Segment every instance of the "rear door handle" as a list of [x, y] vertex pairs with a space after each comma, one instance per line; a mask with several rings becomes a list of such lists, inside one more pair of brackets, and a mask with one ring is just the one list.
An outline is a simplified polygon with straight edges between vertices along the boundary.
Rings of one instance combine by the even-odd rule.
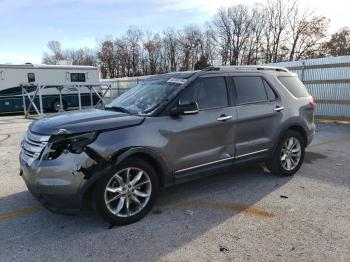
[[221, 116], [217, 118], [217, 121], [223, 121], [223, 122], [228, 120], [232, 118], [232, 116], [221, 115]]
[[284, 110], [285, 108], [286, 107], [276, 106], [274, 109], [274, 111], [279, 112]]

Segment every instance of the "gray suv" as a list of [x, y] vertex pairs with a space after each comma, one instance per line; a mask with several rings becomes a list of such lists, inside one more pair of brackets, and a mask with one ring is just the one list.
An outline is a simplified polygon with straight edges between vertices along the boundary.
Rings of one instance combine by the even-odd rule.
[[64, 113], [43, 118], [32, 123], [25, 134], [20, 155], [21, 174], [30, 192], [46, 207], [53, 211], [72, 212], [79, 210], [85, 199], [90, 199], [98, 213], [107, 221], [113, 224], [127, 224], [137, 221], [147, 214], [155, 203], [160, 189], [201, 176], [217, 172], [241, 163], [254, 162], [265, 162], [271, 173], [284, 176], [290, 176], [297, 172], [303, 161], [305, 148], [311, 141], [316, 131], [313, 118], [315, 106], [314, 101], [296, 75], [283, 68], [255, 67], [210, 67], [202, 71], [170, 73], [151, 77], [117, 98], [103, 109], [94, 109]]

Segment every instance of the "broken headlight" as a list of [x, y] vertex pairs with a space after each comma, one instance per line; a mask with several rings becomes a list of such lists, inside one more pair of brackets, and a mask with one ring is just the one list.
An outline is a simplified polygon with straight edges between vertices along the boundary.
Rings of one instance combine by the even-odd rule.
[[47, 146], [47, 150], [44, 153], [44, 159], [50, 160], [56, 158], [63, 153], [68, 151], [75, 154], [79, 154], [83, 152], [86, 146], [91, 143], [95, 140], [97, 136], [97, 132], [91, 132], [87, 133], [70, 135], [62, 135], [52, 136]]

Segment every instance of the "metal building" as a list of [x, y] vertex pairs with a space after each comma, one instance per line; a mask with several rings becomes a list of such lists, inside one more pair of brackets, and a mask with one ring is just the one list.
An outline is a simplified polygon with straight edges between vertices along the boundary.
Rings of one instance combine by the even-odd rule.
[[284, 67], [298, 74], [299, 78], [303, 81], [311, 95], [314, 97], [317, 102], [316, 116], [319, 117], [338, 119], [350, 119], [350, 56], [340, 56], [338, 57], [328, 57], [324, 58], [303, 60], [287, 62], [274, 63], [268, 65], [275, 66], [279, 66]]

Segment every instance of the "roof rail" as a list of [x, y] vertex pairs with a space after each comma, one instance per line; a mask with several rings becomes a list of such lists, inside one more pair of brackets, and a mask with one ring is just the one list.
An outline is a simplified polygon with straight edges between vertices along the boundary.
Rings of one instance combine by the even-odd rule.
[[266, 70], [282, 72], [288, 72], [288, 69], [281, 67], [262, 66], [254, 66], [248, 65], [246, 66], [210, 66], [202, 70], [203, 71], [225, 71], [244, 70]]
[[210, 67], [207, 67], [201, 70], [204, 71], [220, 71], [220, 67], [208, 66]]

